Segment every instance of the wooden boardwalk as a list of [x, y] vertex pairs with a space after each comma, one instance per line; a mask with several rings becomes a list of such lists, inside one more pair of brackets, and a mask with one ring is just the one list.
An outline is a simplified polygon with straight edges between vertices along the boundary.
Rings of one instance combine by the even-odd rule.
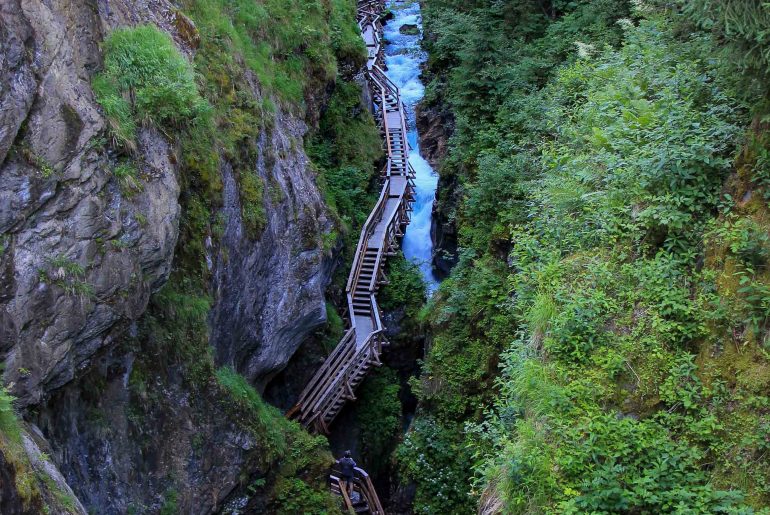
[[332, 492], [342, 497], [346, 508], [347, 512], [362, 513], [374, 515], [384, 515], [385, 513], [369, 476], [363, 469], [356, 467], [354, 472], [353, 489], [353, 496], [351, 497], [348, 493], [341, 475], [338, 470], [333, 470], [329, 477], [330, 488]]
[[355, 399], [355, 390], [372, 366], [379, 366], [382, 346], [387, 344], [376, 296], [379, 287], [387, 281], [383, 272], [386, 258], [395, 254], [409, 220], [414, 198], [414, 171], [408, 161], [409, 151], [405, 113], [398, 87], [385, 75], [383, 58], [384, 52], [380, 15], [384, 9], [384, 0], [360, 0], [358, 6], [358, 21], [368, 52], [366, 74], [374, 104], [375, 116], [383, 138], [383, 144], [387, 154], [387, 163], [382, 172], [382, 187], [378, 200], [362, 229], [346, 287], [349, 321], [350, 326], [340, 342], [303, 390], [297, 403], [287, 414], [316, 432], [328, 433], [328, 427], [347, 401]]

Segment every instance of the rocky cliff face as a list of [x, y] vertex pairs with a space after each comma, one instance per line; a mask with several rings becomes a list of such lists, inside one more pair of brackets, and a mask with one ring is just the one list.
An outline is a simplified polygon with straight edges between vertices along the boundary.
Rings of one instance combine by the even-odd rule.
[[[0, 111], [0, 232], [2, 239], [0, 310], [0, 350], [5, 365], [4, 378], [22, 406], [39, 402], [45, 393], [70, 381], [97, 350], [110, 343], [113, 331], [126, 321], [137, 318], [145, 309], [150, 293], [163, 283], [168, 273], [177, 236], [179, 187], [168, 141], [157, 132], [146, 128], [138, 139], [142, 188], [130, 196], [125, 193], [112, 172], [116, 164], [105, 144], [105, 122], [91, 92], [90, 77], [101, 58], [97, 47], [103, 33], [113, 24], [130, 21], [115, 13], [100, 12], [97, 6], [74, 2], [21, 2], [13, 0], [2, 4], [2, 107]], [[153, 11], [139, 8], [135, 14], [149, 18]]]
[[[141, 331], [150, 323], [142, 318], [152, 294], [164, 285], [173, 266], [181, 213], [177, 136], [146, 127], [139, 129], [135, 151], [138, 183], [126, 184], [116, 173], [117, 157], [108, 140], [107, 122], [91, 91], [91, 80], [101, 65], [100, 41], [116, 27], [150, 22], [171, 34], [181, 52], [192, 57], [197, 37], [190, 21], [164, 0], [117, 0], [69, 1], [7, 0], [0, 4], [0, 334], [0, 362], [4, 363], [3, 380], [27, 418], [39, 426], [52, 445], [49, 477], [57, 474], [56, 465], [84, 505], [101, 513], [125, 513], [127, 509], [157, 510], [172, 496], [184, 512], [206, 513], [217, 510], [238, 491], [244, 478], [264, 476], [268, 463], [251, 433], [234, 422], [219, 390], [186, 380], [192, 369], [182, 358], [168, 361], [164, 349]], [[248, 237], [243, 225], [237, 180], [226, 161], [221, 161], [223, 234], [218, 239], [206, 238], [207, 261], [211, 276], [211, 306], [208, 331], [216, 365], [230, 365], [261, 387], [283, 367], [308, 333], [326, 320], [324, 294], [334, 263], [321, 238], [332, 227], [301, 142], [308, 129], [301, 117], [279, 108], [271, 127], [260, 134], [254, 166], [265, 185], [266, 225], [256, 240]], [[12, 489], [1, 488], [2, 513], [36, 512], [20, 504]], [[0, 485], [13, 484], [16, 466], [7, 463], [0, 444]], [[73, 512], [83, 511], [77, 498], [65, 508]], [[254, 101], [262, 101], [255, 85]]]
[[218, 386], [214, 383], [196, 384], [184, 379], [192, 372], [180, 360], [161, 355], [159, 342], [144, 342], [136, 347], [124, 346], [101, 355], [97, 364], [75, 383], [54, 392], [48, 402], [42, 405], [36, 422], [53, 446], [52, 456], [84, 505], [101, 513], [156, 513], [165, 506], [174, 507], [178, 513], [209, 513], [221, 509], [230, 495], [252, 476], [265, 476], [269, 462], [259, 451], [259, 443], [253, 433], [234, 420]]
[[225, 227], [221, 245], [214, 262], [215, 305], [211, 315], [212, 341], [219, 362], [233, 366], [262, 389], [269, 380], [284, 367], [306, 336], [326, 320], [324, 291], [330, 280], [332, 260], [330, 254], [323, 251], [321, 235], [327, 233], [332, 227], [313, 177], [310, 163], [301, 146], [302, 138], [308, 129], [302, 121], [287, 115], [278, 115], [270, 133], [264, 133], [259, 137], [256, 170], [272, 191], [268, 200], [268, 221], [258, 243], [246, 238], [238, 198], [237, 184], [230, 169], [223, 169]]

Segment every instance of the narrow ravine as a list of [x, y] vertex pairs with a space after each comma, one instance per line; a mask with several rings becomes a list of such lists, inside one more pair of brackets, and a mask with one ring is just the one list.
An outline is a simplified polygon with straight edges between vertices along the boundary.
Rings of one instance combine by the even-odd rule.
[[[384, 32], [387, 43], [385, 50], [386, 74], [400, 89], [403, 103], [406, 109], [408, 128], [408, 139], [410, 147], [409, 160], [415, 170], [416, 198], [410, 224], [407, 229], [402, 244], [403, 253], [407, 259], [418, 264], [430, 294], [438, 287], [438, 281], [433, 272], [431, 263], [433, 250], [430, 232], [432, 211], [438, 180], [438, 176], [429, 164], [420, 154], [418, 133], [415, 122], [415, 108], [424, 95], [425, 88], [420, 78], [421, 68], [427, 57], [420, 45], [422, 30], [422, 21], [419, 1], [406, 2], [391, 0], [386, 4], [395, 16], [384, 27]], [[414, 26], [415, 30], [402, 32], [402, 27], [410, 28]]]

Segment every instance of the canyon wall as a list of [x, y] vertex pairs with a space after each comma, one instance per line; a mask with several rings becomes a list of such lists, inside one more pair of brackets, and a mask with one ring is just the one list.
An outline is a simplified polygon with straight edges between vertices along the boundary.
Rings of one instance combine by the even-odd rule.
[[[281, 414], [234, 397], [215, 369], [231, 367], [259, 389], [284, 367], [306, 336], [326, 321], [325, 291], [337, 260], [323, 238], [334, 228], [303, 141], [324, 108], [335, 79], [316, 81], [298, 109], [264, 91], [256, 75], [246, 70], [238, 94], [243, 103], [275, 106], [248, 145], [256, 149], [247, 166], [266, 187], [258, 195], [266, 217], [257, 234], [244, 227], [242, 184], [231, 160], [218, 148], [221, 198], [209, 205], [211, 215], [200, 238], [203, 243], [203, 272], [191, 280], [188, 265], [178, 260], [192, 244], [181, 235], [191, 218], [190, 179], [184, 169], [185, 133], [141, 122], [130, 155], [138, 173], [127, 181], [116, 172], [127, 152], [116, 144], [110, 123], [91, 86], [102, 67], [104, 38], [118, 27], [152, 24], [171, 36], [175, 46], [188, 61], [194, 58], [203, 37], [177, 4], [162, 0], [74, 1], [9, 0], [0, 6], [0, 358], [4, 385], [15, 400], [24, 449], [0, 435], [0, 509], [4, 513], [36, 513], [45, 507], [57, 513], [95, 510], [101, 513], [154, 512], [171, 505], [186, 513], [207, 513], [227, 508], [263, 511], [281, 474], [306, 478], [314, 487], [322, 484], [316, 465], [329, 457], [320, 450], [294, 471], [277, 470], [282, 451], [271, 450], [265, 421]], [[204, 307], [203, 323], [185, 321], [187, 302]], [[205, 291], [197, 298], [187, 292], [187, 282], [202, 282]], [[276, 437], [285, 448], [306, 437]], [[174, 287], [157, 296], [173, 272]], [[20, 487], [21, 476], [31, 478], [28, 492]]]

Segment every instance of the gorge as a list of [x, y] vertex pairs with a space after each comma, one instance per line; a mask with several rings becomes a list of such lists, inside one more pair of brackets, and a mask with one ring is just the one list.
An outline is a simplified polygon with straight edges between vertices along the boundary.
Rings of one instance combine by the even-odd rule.
[[[770, 7], [748, 0], [2, 0], [0, 12], [0, 514], [376, 513], [380, 514], [770, 513], [770, 90]], [[348, 449], [357, 463], [350, 494], [337, 459]]]

